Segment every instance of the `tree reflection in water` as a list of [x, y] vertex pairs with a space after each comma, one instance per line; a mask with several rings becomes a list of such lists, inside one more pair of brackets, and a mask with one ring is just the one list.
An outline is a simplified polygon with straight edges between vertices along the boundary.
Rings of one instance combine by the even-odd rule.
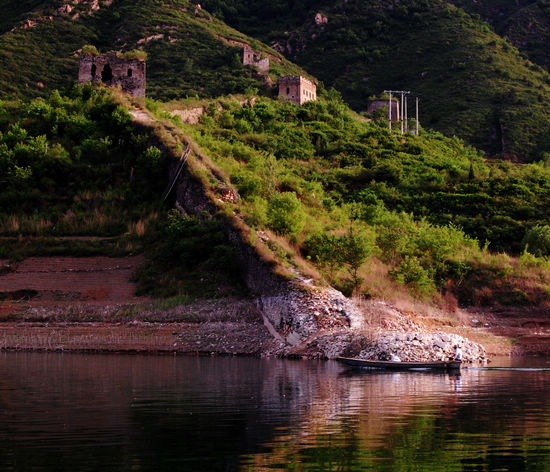
[[466, 470], [550, 470], [550, 371], [464, 369], [461, 376], [418, 372], [349, 374], [337, 363], [229, 358], [221, 359], [150, 356], [7, 353], [0, 354], [0, 469], [44, 471], [141, 470], [153, 471], [196, 470], [212, 471], [313, 470], [461, 471]]

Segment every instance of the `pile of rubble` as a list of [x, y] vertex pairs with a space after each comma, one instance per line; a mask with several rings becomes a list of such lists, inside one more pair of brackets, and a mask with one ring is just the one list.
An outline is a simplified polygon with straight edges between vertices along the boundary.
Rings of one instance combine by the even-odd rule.
[[373, 360], [389, 360], [396, 355], [401, 361], [420, 361], [445, 360], [452, 356], [455, 350], [455, 346], [459, 346], [462, 351], [464, 361], [482, 361], [487, 359], [485, 348], [458, 335], [439, 332], [435, 333], [415, 332], [406, 333], [398, 332], [386, 332], [370, 343], [368, 347], [359, 353], [358, 358]]

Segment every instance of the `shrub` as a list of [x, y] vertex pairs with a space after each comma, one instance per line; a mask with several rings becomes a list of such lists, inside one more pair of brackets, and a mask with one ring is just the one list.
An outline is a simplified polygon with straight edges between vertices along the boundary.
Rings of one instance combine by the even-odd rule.
[[250, 200], [250, 204], [248, 207], [247, 217], [246, 220], [249, 225], [257, 227], [262, 226], [267, 224], [267, 219], [268, 203], [263, 197], [253, 196]]
[[424, 295], [434, 290], [434, 283], [429, 273], [429, 271], [424, 268], [416, 257], [412, 256], [407, 256], [402, 260], [397, 269], [391, 272], [391, 275], [401, 284], [410, 286], [412, 288], [419, 294]]
[[522, 242], [524, 248], [536, 256], [550, 256], [550, 225], [537, 225], [527, 231]]
[[342, 260], [350, 275], [355, 289], [357, 289], [362, 282], [362, 279], [359, 275], [360, 268], [365, 263], [372, 253], [375, 245], [375, 236], [373, 232], [369, 232], [365, 230], [357, 231], [353, 231], [351, 227], [349, 231], [341, 239]]
[[324, 233], [317, 233], [309, 237], [305, 242], [305, 247], [310, 259], [318, 265], [326, 274], [329, 282], [333, 283], [337, 272], [343, 265], [343, 261], [341, 247], [341, 237], [322, 232]]
[[161, 167], [163, 155], [161, 150], [154, 146], [148, 148], [139, 156], [137, 161], [140, 171], [145, 175], [149, 173], [156, 175], [158, 175], [160, 170], [163, 168]]
[[121, 54], [122, 57], [126, 59], [131, 60], [136, 59], [140, 61], [146, 61], [147, 59], [147, 52], [139, 49], [135, 49]]
[[99, 55], [99, 51], [98, 50], [95, 46], [91, 45], [84, 45], [82, 48], [82, 54], [84, 55], [95, 56]]
[[294, 192], [285, 192], [280, 194], [275, 195], [269, 204], [267, 215], [269, 226], [277, 233], [285, 235], [296, 235], [305, 227], [306, 215], [299, 200]]

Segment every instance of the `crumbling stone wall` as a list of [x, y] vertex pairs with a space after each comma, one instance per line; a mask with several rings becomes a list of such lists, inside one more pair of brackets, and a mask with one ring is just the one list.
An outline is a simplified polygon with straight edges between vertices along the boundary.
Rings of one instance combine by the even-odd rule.
[[114, 53], [110, 54], [95, 55], [82, 55], [80, 59], [79, 76], [78, 80], [80, 84], [91, 82], [100, 82], [110, 86], [121, 87], [124, 92], [134, 96], [145, 96], [146, 82], [146, 62], [138, 59], [127, 59], [119, 57]]
[[[383, 108], [388, 106], [389, 100], [383, 99], [378, 99], [374, 100], [369, 100], [368, 105], [367, 112], [372, 115], [375, 110]], [[399, 100], [392, 98], [391, 113], [391, 121], [400, 121], [400, 113]], [[387, 117], [389, 120], [389, 111]]]
[[301, 76], [287, 76], [279, 78], [279, 96], [291, 101], [299, 105], [311, 100], [315, 101], [317, 99], [316, 92], [316, 84]]
[[270, 63], [268, 58], [262, 58], [260, 53], [255, 52], [249, 45], [244, 45], [243, 50], [243, 65], [252, 65], [256, 67], [263, 72], [268, 72]]

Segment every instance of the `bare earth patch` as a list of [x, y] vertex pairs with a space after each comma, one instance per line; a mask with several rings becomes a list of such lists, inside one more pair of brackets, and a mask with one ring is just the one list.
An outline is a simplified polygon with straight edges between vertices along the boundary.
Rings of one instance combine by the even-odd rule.
[[[161, 302], [134, 296], [135, 286], [130, 277], [144, 259], [140, 256], [114, 258], [104, 257], [33, 257], [11, 266], [0, 260], [0, 349], [76, 350], [142, 352], [172, 352], [202, 355], [252, 355], [279, 354], [281, 346], [264, 325], [262, 315], [250, 299], [218, 299], [166, 306]], [[550, 355], [550, 315], [546, 308], [494, 308], [490, 310], [457, 310], [451, 313], [425, 306], [396, 306], [380, 301], [358, 302], [364, 318], [364, 335], [366, 339], [387, 331], [443, 331], [460, 335], [483, 345], [489, 355]], [[296, 355], [309, 355], [305, 349], [296, 351]]]
[[258, 355], [279, 348], [263, 324], [262, 316], [251, 301], [238, 299], [206, 300], [168, 307], [144, 297], [134, 296], [135, 286], [130, 277], [144, 260], [141, 256], [115, 258], [103, 257], [37, 257], [29, 258], [16, 265], [8, 266], [6, 261], [0, 261], [0, 296], [0, 349], [70, 350], [142, 352], [175, 352], [193, 354]]

